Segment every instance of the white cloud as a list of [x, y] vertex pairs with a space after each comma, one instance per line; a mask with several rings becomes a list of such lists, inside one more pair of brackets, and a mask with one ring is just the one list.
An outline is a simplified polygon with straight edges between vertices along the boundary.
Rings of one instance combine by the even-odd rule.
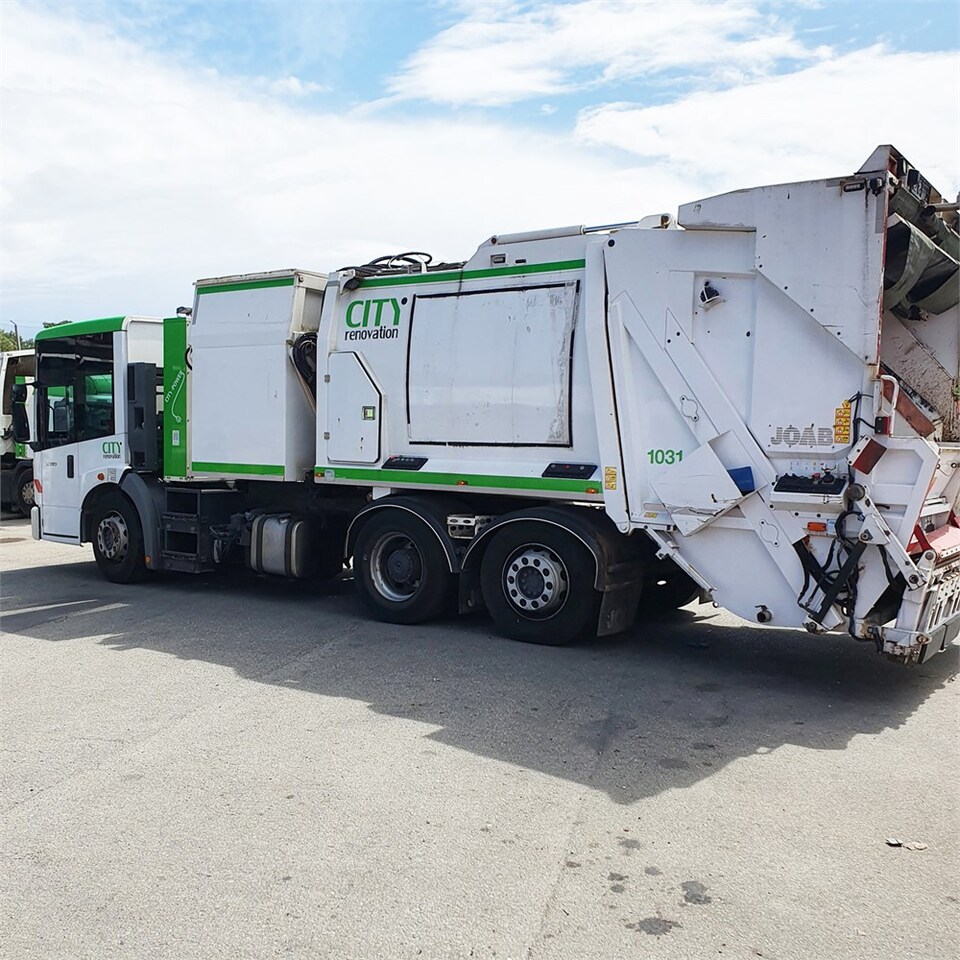
[[881, 142], [894, 142], [941, 190], [957, 190], [957, 82], [953, 54], [889, 54], [876, 48], [723, 93], [700, 94], [655, 109], [615, 103], [581, 114], [575, 136], [462, 116], [425, 119], [395, 113], [319, 112], [308, 96], [272, 96], [262, 83], [227, 79], [214, 71], [182, 66], [97, 26], [5, 1], [1, 36], [3, 177], [0, 209], [3, 325], [15, 321], [35, 330], [43, 321], [131, 312], [162, 314], [191, 299], [191, 283], [198, 277], [295, 266], [324, 271], [403, 249], [428, 249], [445, 260], [466, 258], [490, 234], [564, 224], [616, 222], [667, 210], [721, 189], [849, 173]]
[[286, 98], [282, 103], [250, 92], [210, 71], [186, 70], [96, 27], [8, 3], [4, 10], [2, 56], [4, 164], [2, 210], [3, 322], [31, 322], [128, 312], [163, 313], [190, 299], [192, 281], [198, 277], [291, 266], [327, 270], [403, 249], [429, 249], [442, 259], [464, 259], [492, 233], [572, 222], [606, 222], [668, 208], [689, 194], [669, 171], [643, 177], [560, 136], [545, 136], [503, 124], [317, 113]]
[[291, 75], [286, 77], [273, 79], [265, 77], [257, 78], [256, 85], [271, 95], [278, 97], [304, 97], [319, 93], [331, 92], [331, 86], [309, 81], [302, 81], [298, 77]]
[[734, 0], [721, 4], [689, 0], [675, 0], [638, 3], [630, 0], [584, 0], [571, 4], [466, 4], [466, 17], [423, 46], [389, 82], [389, 89], [396, 97], [425, 99], [443, 103], [494, 106], [680, 69], [698, 78], [721, 78], [729, 82], [763, 74], [782, 61], [807, 61], [827, 55], [826, 48], [810, 48], [797, 39], [788, 25], [761, 10], [754, 0]]
[[618, 147], [648, 162], [668, 162], [691, 181], [712, 183], [715, 190], [729, 189], [746, 184], [808, 179], [851, 172], [878, 143], [893, 143], [940, 189], [951, 197], [960, 186], [960, 81], [955, 53], [892, 53], [877, 45], [789, 74], [759, 80], [733, 89], [698, 93], [664, 106], [644, 107], [633, 104], [609, 104], [581, 112], [576, 132], [584, 143]]

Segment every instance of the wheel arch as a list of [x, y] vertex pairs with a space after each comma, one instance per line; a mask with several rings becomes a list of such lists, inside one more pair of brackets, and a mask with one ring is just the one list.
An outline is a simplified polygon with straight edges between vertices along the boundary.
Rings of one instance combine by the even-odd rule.
[[80, 509], [80, 539], [82, 544], [92, 542], [94, 534], [93, 527], [97, 506], [106, 495], [121, 491], [120, 483], [99, 483], [86, 494]]
[[148, 569], [158, 569], [162, 566], [160, 521], [162, 490], [156, 481], [149, 484], [140, 474], [130, 471], [121, 478], [120, 483], [102, 483], [92, 488], [86, 496], [81, 507], [81, 542], [92, 542], [93, 524], [97, 506], [104, 496], [114, 492], [120, 492], [130, 500], [137, 512], [140, 521], [143, 538], [145, 555]]
[[373, 515], [388, 509], [398, 510], [414, 516], [421, 520], [436, 537], [444, 552], [450, 573], [456, 574], [460, 572], [460, 563], [452, 540], [446, 530], [446, 514], [452, 510], [440, 497], [436, 500], [418, 497], [399, 496], [382, 498], [368, 504], [351, 519], [347, 529], [344, 546], [344, 559], [352, 557], [360, 532]]
[[141, 524], [147, 568], [153, 570], [163, 568], [161, 516], [163, 510], [164, 493], [162, 484], [154, 477], [146, 477], [129, 470], [121, 479], [120, 488], [132, 501], [138, 512]]
[[595, 571], [594, 588], [601, 592], [609, 590], [612, 585], [641, 576], [641, 567], [645, 565], [645, 545], [638, 539], [634, 541], [619, 532], [604, 512], [590, 507], [563, 507], [544, 506], [520, 510], [502, 516], [485, 528], [481, 534], [471, 542], [461, 562], [461, 568], [464, 573], [478, 572], [483, 557], [496, 532], [509, 525], [523, 522], [543, 524], [564, 530], [582, 543], [593, 557]]
[[32, 477], [33, 471], [33, 464], [32, 460], [22, 460], [13, 467], [12, 474], [15, 485], [24, 474], [29, 472]]

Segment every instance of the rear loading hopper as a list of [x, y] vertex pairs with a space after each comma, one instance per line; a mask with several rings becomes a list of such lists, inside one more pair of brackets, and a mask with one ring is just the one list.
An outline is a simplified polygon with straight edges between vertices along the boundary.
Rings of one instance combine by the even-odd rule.
[[[689, 231], [745, 233], [754, 259], [748, 281], [755, 318], [749, 388], [732, 386], [725, 392], [742, 414], [749, 438], [736, 456], [753, 468], [755, 482], [774, 513], [758, 526], [742, 503], [738, 512], [768, 549], [785, 534], [801, 567], [795, 613], [811, 631], [847, 627], [855, 637], [873, 641], [888, 655], [903, 660], [921, 660], [957, 635], [960, 610], [958, 375], [960, 340], [956, 204], [948, 204], [897, 150], [880, 146], [853, 177], [753, 189], [711, 198], [681, 208], [679, 222]], [[737, 290], [740, 277], [703, 276], [699, 308], [701, 343], [722, 326], [725, 301], [748, 298]], [[699, 348], [720, 385], [738, 383], [722, 351]], [[695, 562], [700, 553], [716, 568], [718, 551], [691, 539], [677, 547]], [[727, 470], [736, 465], [722, 436], [710, 439]], [[777, 565], [791, 587], [797, 585], [798, 571], [781, 560]], [[763, 456], [749, 446], [755, 438]]]

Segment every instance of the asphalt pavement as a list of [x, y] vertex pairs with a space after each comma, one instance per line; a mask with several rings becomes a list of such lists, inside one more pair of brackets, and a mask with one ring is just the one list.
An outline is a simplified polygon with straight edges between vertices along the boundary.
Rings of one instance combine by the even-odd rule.
[[2, 620], [0, 956], [19, 960], [247, 958], [583, 960], [720, 957], [777, 960], [936, 960], [953, 957], [960, 942], [958, 647], [916, 668], [888, 663], [854, 640], [759, 628], [709, 606], [695, 605], [618, 637], [562, 649], [533, 647], [499, 638], [482, 615], [407, 629], [366, 620], [347, 576], [324, 587], [245, 575], [165, 576], [131, 587], [100, 580], [90, 550], [33, 542], [27, 520], [0, 524]]

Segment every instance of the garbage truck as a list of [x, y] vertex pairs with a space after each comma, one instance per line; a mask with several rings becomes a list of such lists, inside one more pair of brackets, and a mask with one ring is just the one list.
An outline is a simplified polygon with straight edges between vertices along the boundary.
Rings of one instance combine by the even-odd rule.
[[351, 564], [359, 595], [374, 618], [404, 624], [486, 608], [500, 634], [552, 645], [627, 630], [638, 616], [701, 600], [770, 627], [848, 634], [896, 661], [919, 663], [945, 648], [960, 632], [960, 334], [957, 209], [893, 146], [881, 146], [850, 176], [737, 190], [682, 205], [678, 213], [591, 227], [577, 225], [490, 236], [465, 262], [438, 262], [412, 251], [329, 272], [291, 269], [199, 280], [192, 303], [165, 320], [123, 315], [50, 328], [37, 337], [34, 537], [60, 543], [90, 543], [103, 576], [125, 584], [162, 571], [203, 572], [231, 563], [287, 579], [335, 577]]
[[[0, 505], [25, 517], [30, 514], [34, 501], [34, 492], [32, 468], [32, 452], [25, 442], [16, 440], [14, 435], [12, 410], [14, 387], [20, 384], [27, 393], [33, 380], [35, 369], [35, 355], [33, 350], [22, 349], [0, 352]], [[28, 416], [32, 408], [28, 406], [27, 410]]]

